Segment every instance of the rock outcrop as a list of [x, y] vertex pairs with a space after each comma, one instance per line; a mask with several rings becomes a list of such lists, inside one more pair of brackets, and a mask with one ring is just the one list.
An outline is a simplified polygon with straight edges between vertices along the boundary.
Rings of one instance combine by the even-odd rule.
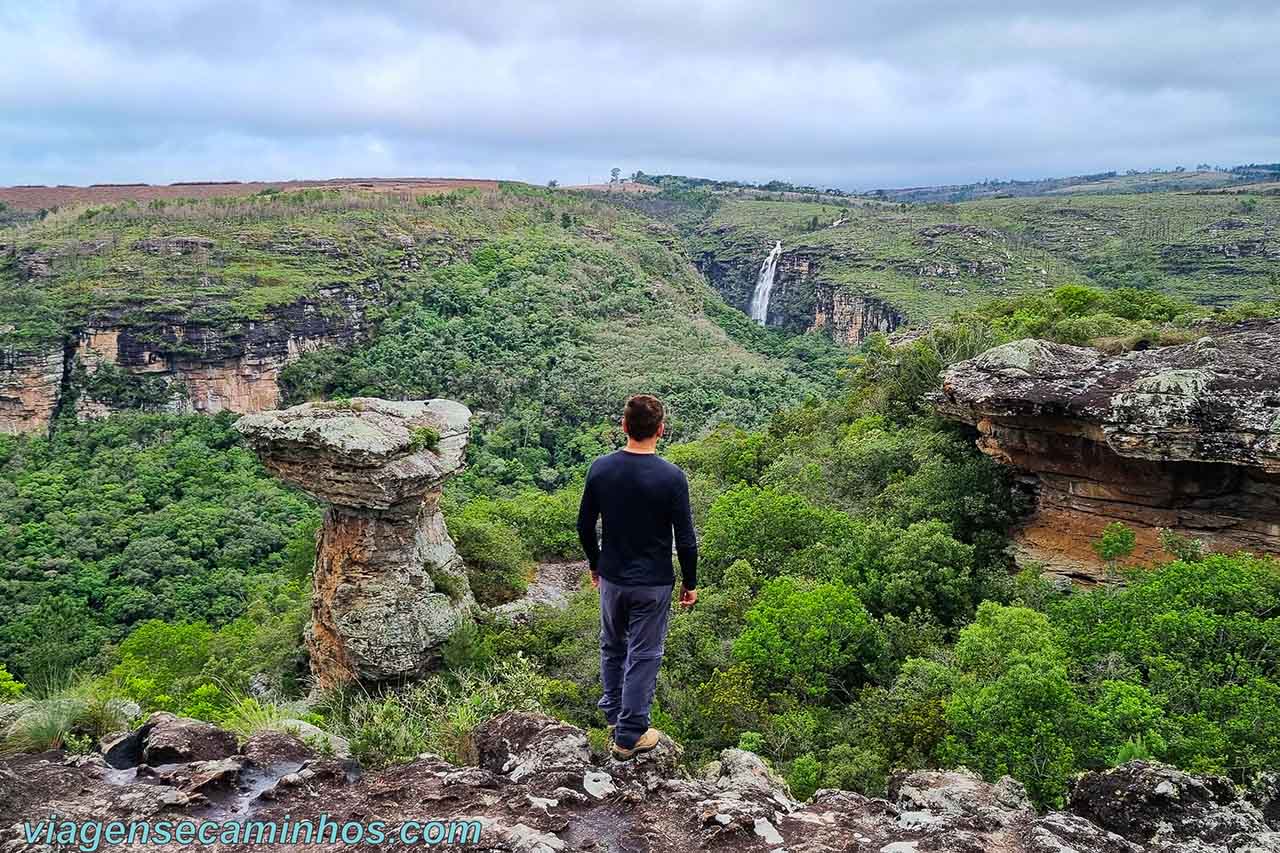
[[850, 293], [833, 285], [819, 285], [815, 291], [815, 306], [810, 330], [826, 329], [837, 342], [855, 346], [876, 333], [889, 333], [906, 324], [906, 319], [902, 314], [882, 300], [872, 297]]
[[1159, 535], [1162, 528], [1198, 538], [1211, 550], [1280, 554], [1280, 321], [1253, 321], [1217, 330], [1190, 344], [1111, 355], [1092, 349], [1028, 340], [1003, 345], [949, 369], [934, 404], [941, 414], [976, 426], [982, 451], [1022, 472], [1038, 493], [1036, 511], [1014, 535], [1024, 557], [1045, 563], [1053, 570], [1096, 580], [1103, 570], [1091, 546], [1108, 523], [1120, 521], [1137, 532], [1136, 562], [1164, 558]]
[[309, 404], [241, 417], [235, 426], [272, 472], [329, 505], [318, 539], [313, 584], [312, 621], [308, 636], [312, 673], [321, 688], [356, 680], [379, 681], [421, 673], [474, 605], [463, 564], [447, 532], [438, 502], [443, 483], [463, 466], [470, 414], [465, 406], [449, 400], [398, 402], [356, 397], [348, 401]]
[[[123, 383], [149, 383], [148, 404], [154, 410], [253, 413], [280, 405], [280, 371], [306, 352], [329, 346], [346, 347], [367, 337], [369, 329], [365, 308], [381, 299], [377, 282], [320, 287], [314, 296], [267, 309], [261, 318], [232, 320], [196, 319], [189, 315], [151, 312], [139, 318], [121, 310], [97, 312], [62, 338], [35, 344], [4, 344], [4, 328], [0, 328], [0, 435], [46, 430], [61, 407], [73, 408], [78, 416], [92, 417], [137, 404], [137, 393], [128, 394], [129, 399], [113, 399]], [[196, 238], [176, 238], [166, 241], [146, 241], [146, 251], [182, 253], [197, 245]], [[121, 380], [94, 383], [93, 375], [104, 366], [119, 373]]]
[[[1224, 780], [1191, 776], [1162, 766], [1135, 762], [1106, 772], [1084, 774], [1075, 784], [1068, 811], [1037, 814], [1020, 785], [1007, 777], [992, 785], [965, 771], [920, 771], [895, 774], [887, 800], [823, 789], [801, 804], [758, 755], [728, 749], [697, 778], [679, 770], [680, 747], [665, 738], [656, 750], [627, 763], [593, 761], [583, 731], [537, 714], [509, 712], [480, 725], [469, 738], [472, 766], [460, 767], [428, 753], [405, 765], [364, 774], [351, 762], [318, 756], [306, 745], [279, 731], [257, 733], [239, 749], [213, 759], [111, 769], [98, 756], [67, 757], [55, 752], [0, 760], [0, 848], [10, 853], [44, 848], [26, 839], [20, 822], [56, 815], [61, 819], [234, 821], [241, 827], [272, 821], [317, 828], [322, 813], [331, 822], [382, 820], [388, 842], [405, 822], [460, 821], [480, 831], [477, 849], [537, 853], [616, 850], [673, 853], [702, 850], [838, 853], [1276, 853], [1280, 837], [1255, 804]], [[285, 851], [334, 849], [334, 843], [285, 839], [270, 846]], [[259, 850], [243, 839], [220, 837], [223, 851]]]

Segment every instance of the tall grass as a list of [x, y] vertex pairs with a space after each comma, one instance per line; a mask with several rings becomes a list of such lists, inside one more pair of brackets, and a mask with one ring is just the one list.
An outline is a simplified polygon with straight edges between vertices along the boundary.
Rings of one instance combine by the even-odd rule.
[[353, 755], [366, 767], [380, 767], [411, 760], [423, 752], [432, 752], [454, 763], [464, 762], [467, 738], [479, 724], [506, 710], [546, 711], [548, 683], [521, 654], [517, 656], [478, 670], [434, 674], [416, 684], [375, 694], [354, 690], [332, 691], [321, 700], [321, 712], [327, 719], [331, 731], [350, 740]]
[[101, 681], [82, 679], [36, 698], [23, 702], [21, 714], [0, 743], [0, 753], [5, 755], [65, 748], [71, 745], [83, 748], [91, 746], [107, 734], [127, 730], [136, 722], [128, 714], [128, 700]]

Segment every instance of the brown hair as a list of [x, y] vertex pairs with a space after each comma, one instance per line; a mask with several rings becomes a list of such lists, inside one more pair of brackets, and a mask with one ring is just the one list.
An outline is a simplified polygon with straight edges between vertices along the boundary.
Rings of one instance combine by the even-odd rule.
[[658, 398], [647, 394], [636, 394], [628, 399], [624, 408], [625, 431], [633, 440], [642, 441], [655, 436], [665, 417], [664, 406]]

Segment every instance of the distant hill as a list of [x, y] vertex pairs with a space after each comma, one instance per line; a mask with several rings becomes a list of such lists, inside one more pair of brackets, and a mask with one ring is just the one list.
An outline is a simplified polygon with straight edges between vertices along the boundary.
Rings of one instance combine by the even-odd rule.
[[1231, 190], [1245, 186], [1262, 185], [1259, 189], [1280, 191], [1280, 162], [1227, 167], [1202, 164], [1191, 170], [1185, 168], [1113, 171], [1082, 175], [1026, 180], [996, 179], [964, 184], [875, 189], [863, 192], [795, 184], [781, 179], [758, 183], [639, 172], [633, 174], [632, 181], [665, 189], [710, 191], [743, 195], [772, 194], [776, 200], [828, 201], [848, 196], [898, 202], [958, 202], [989, 198], [1006, 198], [1085, 193], [1139, 193], [1172, 191]]
[[459, 188], [496, 189], [499, 181], [487, 179], [411, 178], [339, 178], [319, 180], [259, 181], [191, 181], [157, 185], [144, 183], [98, 184], [87, 186], [60, 185], [56, 186], [34, 185], [0, 187], [0, 205], [16, 211], [45, 211], [72, 205], [112, 204], [126, 201], [147, 202], [155, 200], [198, 199], [266, 194], [306, 188], [348, 189], [416, 195], [446, 192]]
[[[769, 324], [800, 330], [833, 322], [833, 314], [844, 314], [845, 337], [855, 343], [870, 330], [932, 321], [993, 298], [1020, 296], [1071, 283], [1151, 289], [1207, 306], [1226, 306], [1243, 299], [1280, 298], [1280, 194], [1211, 191], [1124, 193], [1101, 190], [1014, 198], [988, 198], [959, 202], [910, 203], [864, 198], [793, 200], [719, 192], [702, 201], [698, 216], [687, 218], [688, 245], [696, 261], [729, 303], [745, 311], [750, 302], [763, 261], [779, 241], [783, 247], [770, 300]], [[1249, 187], [1280, 187], [1272, 182]]]
[[1228, 190], [1257, 183], [1273, 185], [1267, 188], [1280, 191], [1280, 164], [1252, 164], [1229, 168], [1207, 167], [1190, 170], [1181, 169], [1116, 172], [1112, 171], [1088, 175], [1032, 180], [995, 180], [965, 184], [877, 190], [862, 195], [883, 200], [915, 202], [958, 202], [990, 198], [1008, 198], [1089, 193], [1110, 194]]

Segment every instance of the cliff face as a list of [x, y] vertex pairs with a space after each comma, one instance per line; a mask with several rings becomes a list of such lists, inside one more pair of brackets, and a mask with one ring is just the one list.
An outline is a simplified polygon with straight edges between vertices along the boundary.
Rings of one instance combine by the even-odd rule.
[[148, 406], [165, 410], [215, 413], [224, 410], [243, 413], [268, 410], [280, 403], [279, 372], [302, 353], [324, 346], [347, 346], [363, 338], [369, 331], [365, 308], [379, 298], [379, 287], [373, 282], [364, 285], [321, 287], [314, 296], [268, 309], [262, 319], [192, 321], [188, 315], [153, 313], [140, 318], [122, 310], [96, 313], [62, 339], [32, 349], [13, 344], [0, 352], [0, 433], [20, 433], [44, 430], [62, 406], [70, 404], [80, 416], [99, 416], [137, 401], [137, 387], [145, 383]]
[[354, 681], [379, 681], [422, 673], [474, 604], [465, 570], [446, 529], [438, 504], [443, 483], [463, 466], [470, 414], [464, 405], [446, 400], [401, 402], [356, 397], [347, 403], [317, 403], [242, 417], [235, 426], [272, 472], [330, 505], [319, 533], [313, 579], [312, 622], [307, 636], [312, 672], [318, 687], [330, 687]]
[[941, 414], [976, 426], [980, 450], [1020, 470], [1038, 491], [1038, 508], [1014, 536], [1024, 556], [1047, 563], [1054, 570], [1093, 579], [1103, 576], [1101, 563], [1090, 547], [1106, 525], [1117, 520], [1131, 526], [1137, 534], [1136, 562], [1165, 557], [1159, 542], [1162, 528], [1199, 538], [1211, 550], [1280, 554], [1280, 322], [1251, 322], [1213, 332], [1191, 344], [1112, 356], [1090, 349], [1026, 340], [998, 347], [948, 370], [935, 404]]
[[65, 348], [59, 345], [51, 349], [27, 351], [15, 348], [0, 351], [0, 433], [15, 434], [35, 431], [46, 428], [57, 410], [67, 376]]
[[[508, 712], [479, 725], [469, 737], [469, 767], [458, 767], [430, 753], [404, 765], [362, 775], [354, 762], [318, 756], [310, 747], [284, 732], [260, 731], [238, 748], [234, 737], [209, 725], [155, 713], [140, 730], [110, 743], [106, 763], [100, 755], [63, 757], [56, 752], [0, 759], [0, 843], [10, 853], [48, 849], [43, 838], [26, 839], [22, 820], [163, 820], [219, 821], [257, 827], [272, 821], [303, 833], [271, 839], [274, 850], [335, 850], [339, 839], [315, 834], [325, 814], [332, 834], [344, 821], [382, 821], [389, 849], [401, 826], [416, 820], [417, 842], [428, 821], [460, 821], [448, 849], [544, 853], [559, 851], [794, 851], [800, 853], [1231, 853], [1280, 851], [1274, 780], [1268, 779], [1244, 796], [1225, 779], [1195, 776], [1142, 761], [1083, 775], [1075, 784], [1068, 809], [1037, 815], [1020, 783], [1006, 777], [992, 785], [965, 771], [919, 771], [895, 773], [886, 800], [825, 788], [803, 804], [756, 754], [728, 748], [696, 778], [680, 769], [681, 747], [665, 737], [654, 751], [629, 762], [594, 761], [584, 731], [537, 714]], [[264, 836], [221, 833], [219, 850], [261, 850]], [[159, 850], [190, 849], [171, 841], [154, 846]]]
[[[778, 260], [768, 314], [768, 325], [796, 332], [824, 329], [838, 342], [854, 346], [875, 332], [889, 332], [905, 324], [907, 318], [881, 299], [852, 292], [821, 276], [822, 252], [814, 249], [787, 250], [785, 246]], [[697, 266], [726, 301], [743, 312], [748, 312], [757, 281], [760, 263], [767, 251], [767, 247], [759, 258], [748, 256], [729, 257], [705, 250], [697, 256]]]

